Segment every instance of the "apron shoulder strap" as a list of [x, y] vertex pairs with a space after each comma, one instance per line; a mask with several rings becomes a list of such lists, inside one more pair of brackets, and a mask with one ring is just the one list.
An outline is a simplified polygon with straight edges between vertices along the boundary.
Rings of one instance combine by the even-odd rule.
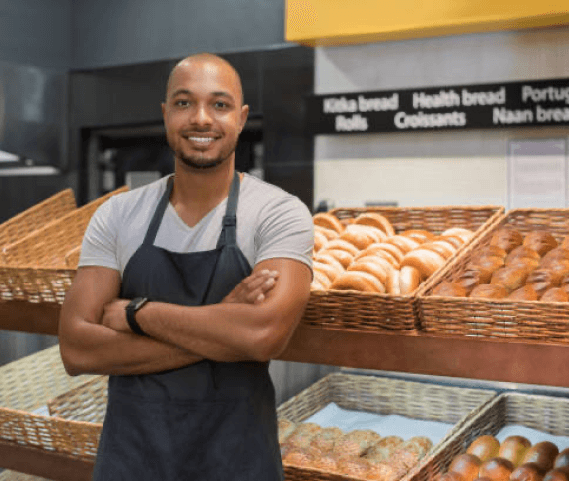
[[156, 208], [145, 237], [143, 243], [149, 245], [153, 245], [165, 211], [169, 202], [169, 201], [173, 186], [173, 180], [171, 176], [167, 181], [166, 189], [158, 204]]
[[240, 181], [239, 180], [239, 173], [236, 171], [231, 185], [227, 203], [226, 210], [223, 220], [222, 229], [217, 245], [217, 249], [225, 245], [236, 245], [236, 213], [238, 201]]

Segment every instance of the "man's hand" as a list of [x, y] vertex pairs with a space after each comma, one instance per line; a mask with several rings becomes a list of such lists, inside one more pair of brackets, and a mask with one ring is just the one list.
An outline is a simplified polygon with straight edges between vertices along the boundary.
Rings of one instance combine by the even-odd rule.
[[221, 302], [226, 303], [258, 304], [264, 301], [266, 293], [272, 289], [275, 285], [279, 275], [278, 271], [264, 269], [253, 273], [241, 281]]
[[111, 329], [121, 332], [132, 332], [126, 318], [126, 307], [130, 301], [122, 299], [116, 299], [104, 305], [104, 309], [101, 324]]

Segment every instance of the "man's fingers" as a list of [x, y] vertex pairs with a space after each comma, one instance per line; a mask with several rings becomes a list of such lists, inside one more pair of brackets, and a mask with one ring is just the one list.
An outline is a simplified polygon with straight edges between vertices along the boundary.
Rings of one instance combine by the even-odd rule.
[[[260, 286], [246, 294], [247, 302], [254, 303], [264, 300], [266, 292], [267, 292], [274, 287], [276, 283], [275, 279], [271, 277], [265, 280]], [[258, 300], [261, 295], [262, 299]]]

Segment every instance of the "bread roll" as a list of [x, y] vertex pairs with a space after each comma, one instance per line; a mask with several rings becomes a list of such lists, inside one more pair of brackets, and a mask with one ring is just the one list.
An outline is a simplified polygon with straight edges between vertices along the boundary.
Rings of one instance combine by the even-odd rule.
[[568, 467], [569, 465], [569, 448], [565, 448], [564, 450], [560, 451], [558, 455], [556, 457], [554, 463], [553, 468], [557, 468]]
[[346, 271], [337, 277], [330, 287], [331, 289], [340, 290], [353, 290], [374, 293], [385, 293], [386, 290], [384, 285], [377, 278], [370, 274], [365, 272], [351, 271]]
[[313, 216], [313, 221], [314, 225], [321, 226], [339, 233], [343, 232], [344, 227], [341, 223], [337, 217], [329, 213], [318, 213]]
[[400, 264], [400, 259], [402, 259], [402, 254], [395, 246], [391, 246], [391, 250], [396, 253], [392, 253], [386, 250], [385, 249], [385, 244], [381, 243], [374, 243], [364, 250], [358, 253], [354, 258], [354, 260], [358, 260], [360, 258], [371, 256], [378, 256], [382, 257], [388, 261], [395, 268], [399, 268]]
[[527, 234], [524, 238], [524, 240], [522, 245], [526, 246], [535, 251], [541, 256], [543, 256], [548, 252], [559, 245], [553, 235], [546, 231], [541, 230], [539, 231], [533, 231]]
[[400, 270], [393, 270], [391, 274], [388, 279], [386, 286], [386, 292], [391, 295], [401, 295], [401, 291], [399, 279], [400, 279]]
[[465, 454], [460, 454], [454, 457], [449, 466], [448, 471], [457, 473], [463, 477], [465, 481], [473, 481], [478, 477], [479, 469], [481, 465], [480, 459], [472, 454], [464, 453]]
[[473, 236], [474, 234], [471, 230], [463, 228], [457, 227], [453, 228], [450, 228], [442, 232], [441, 236], [457, 236], [463, 239], [464, 243], [468, 242]]
[[533, 462], [537, 464], [543, 472], [549, 471], [553, 466], [555, 459], [559, 453], [558, 447], [554, 443], [547, 441], [543, 441], [533, 445], [526, 451], [521, 464]]
[[341, 262], [327, 251], [328, 250], [324, 250], [315, 255], [313, 259], [315, 263], [327, 264], [333, 267], [338, 273], [343, 272], [344, 268]]
[[513, 291], [507, 298], [513, 300], [520, 300], [533, 301], [538, 300], [539, 297], [533, 286], [530, 283]]
[[514, 466], [512, 462], [506, 459], [499, 457], [495, 457], [483, 462], [480, 466], [479, 473], [479, 477], [486, 477], [493, 481], [508, 481], [510, 476], [514, 470]]
[[404, 442], [401, 437], [392, 435], [393, 436], [387, 436], [382, 438], [368, 449], [365, 454], [365, 457], [369, 459], [377, 462], [378, 461], [388, 460], [403, 443]]
[[345, 269], [351, 264], [354, 259], [354, 255], [353, 255], [348, 252], [344, 250], [336, 249], [330, 249], [325, 246], [318, 254], [314, 259], [317, 260], [320, 254], [326, 254], [332, 257], [338, 261], [343, 267]]
[[388, 461], [381, 461], [377, 462], [373, 460], [370, 460], [369, 465], [370, 465], [365, 479], [370, 480], [393, 481], [397, 481], [405, 475], [407, 471], [404, 467], [400, 466]]
[[569, 262], [569, 249], [562, 247], [558, 247], [551, 250], [544, 255], [540, 261], [540, 266], [548, 266], [552, 264], [555, 264], [559, 262]]
[[504, 286], [509, 292], [516, 290], [524, 285], [529, 274], [527, 270], [523, 268], [507, 267], [503, 267], [494, 272], [491, 279], [491, 284], [498, 284]]
[[347, 271], [366, 272], [374, 276], [385, 286], [388, 280], [389, 272], [385, 266], [371, 258], [366, 258], [359, 261], [355, 261], [348, 267]]
[[296, 423], [286, 419], [282, 418], [278, 420], [278, 438], [279, 444], [283, 444], [290, 435], [296, 428]]
[[505, 264], [509, 266], [514, 259], [523, 258], [527, 258], [536, 260], [539, 263], [541, 257], [538, 252], [531, 248], [527, 246], [522, 245], [522, 246], [517, 247], [510, 252], [506, 258]]
[[382, 438], [379, 434], [370, 430], [354, 430], [347, 433], [335, 443], [334, 452], [343, 457], [356, 456], [360, 456], [367, 451], [369, 447], [378, 442]]
[[313, 460], [312, 466], [317, 469], [330, 473], [337, 474], [338, 472], [338, 464], [339, 458], [335, 453], [331, 452], [324, 452], [323, 455]]
[[416, 229], [411, 229], [404, 231], [400, 234], [413, 239], [420, 243], [424, 243], [429, 241], [434, 240], [435, 236], [434, 234], [426, 230]]
[[552, 287], [546, 291], [541, 297], [540, 300], [544, 302], [569, 302], [569, 296], [566, 291], [559, 287]]
[[328, 239], [321, 232], [315, 231], [314, 234], [314, 249], [317, 253], [328, 241]]
[[510, 477], [509, 481], [542, 481], [543, 477], [543, 474], [535, 463], [527, 463], [519, 466], [515, 468]]
[[487, 270], [481, 267], [469, 267], [469, 268], [458, 275], [455, 281], [459, 286], [465, 289], [467, 295], [477, 286], [481, 284], [489, 284], [490, 282], [493, 271]]
[[498, 456], [510, 460], [515, 467], [521, 464], [526, 452], [531, 446], [531, 442], [526, 437], [517, 435], [513, 435], [508, 437], [501, 443]]
[[508, 290], [504, 286], [496, 284], [481, 284], [473, 289], [468, 297], [475, 298], [479, 298], [500, 299], [505, 298], [508, 294]]
[[531, 258], [523, 257], [518, 257], [511, 260], [507, 265], [507, 267], [518, 268], [523, 268], [530, 272], [539, 266], [539, 261], [535, 259]]
[[405, 254], [396, 246], [392, 244], [385, 242], [382, 243], [376, 243], [370, 246], [365, 250], [369, 252], [373, 250], [376, 254], [381, 251], [388, 253], [399, 263], [399, 265]]
[[384, 269], [387, 274], [388, 279], [396, 270], [390, 262], [380, 255], [370, 255], [368, 256], [359, 258], [353, 262], [350, 266], [356, 263], [366, 262], [371, 262], [380, 266]]
[[456, 297], [466, 297], [467, 293], [466, 289], [458, 283], [454, 282], [443, 281], [434, 288], [431, 294], [435, 296]]
[[407, 254], [401, 262], [401, 267], [408, 266], [415, 267], [421, 275], [422, 280], [426, 279], [445, 264], [445, 259], [439, 254], [433, 251], [428, 250], [421, 247]]
[[531, 284], [534, 288], [540, 298], [547, 290], [553, 287], [556, 287], [560, 285], [562, 277], [554, 272], [546, 269], [537, 269], [529, 274], [526, 283]]
[[358, 250], [362, 250], [378, 240], [376, 239], [380, 239], [372, 233], [372, 228], [360, 225], [352, 225], [348, 226], [340, 236], [339, 239], [349, 242], [355, 246]]
[[331, 286], [331, 282], [328, 276], [324, 272], [317, 270], [313, 270], [313, 279], [311, 285], [311, 289], [316, 290], [326, 290]]
[[450, 244], [456, 249], [458, 249], [464, 245], [465, 243], [464, 239], [458, 236], [454, 235], [443, 235], [438, 237], [434, 240], [441, 241], [443, 241]]
[[399, 272], [399, 290], [401, 295], [409, 295], [418, 288], [421, 282], [421, 275], [418, 269], [414, 267], [408, 266], [403, 266]]
[[493, 234], [491, 239], [490, 244], [501, 248], [509, 253], [517, 247], [522, 245], [524, 239], [522, 234], [514, 228], [509, 227], [505, 227], [499, 229]]
[[493, 272], [505, 265], [504, 259], [500, 257], [489, 255], [474, 255], [471, 259], [466, 268], [473, 269], [481, 269], [486, 271]]
[[334, 230], [330, 229], [317, 225], [315, 225], [314, 228], [315, 232], [319, 232], [321, 234], [325, 236], [328, 241], [332, 240], [338, 237], [339, 237], [339, 233]]
[[326, 275], [331, 283], [345, 270], [342, 268], [338, 269], [329, 264], [326, 264], [318, 262], [313, 262], [313, 272], [320, 272]]
[[355, 246], [349, 242], [342, 240], [340, 238], [329, 241], [326, 246], [326, 250], [343, 250], [349, 253], [353, 256], [355, 256], [359, 253], [359, 249]]
[[445, 241], [437, 240], [438, 241], [433, 241], [422, 244], [421, 249], [431, 250], [435, 252], [441, 256], [444, 260], [448, 260], [458, 250], [455, 246]]
[[567, 249], [569, 249], [569, 235], [563, 239], [563, 240], [560, 245], [560, 247]]
[[291, 449], [287, 449], [284, 457], [283, 458], [283, 463], [288, 465], [292, 465], [297, 467], [308, 468], [313, 468], [315, 459], [319, 457], [312, 452], [305, 450], [293, 447], [288, 447]]
[[386, 242], [395, 246], [404, 254], [409, 252], [421, 245], [420, 243], [412, 239], [412, 238], [401, 235], [394, 235], [386, 240]]
[[420, 459], [425, 456], [429, 452], [433, 445], [432, 441], [428, 437], [424, 436], [415, 436], [404, 442], [401, 446], [401, 450], [406, 450], [417, 453]]
[[376, 213], [368, 212], [369, 213], [364, 213], [357, 216], [354, 221], [355, 224], [368, 225], [379, 229], [385, 233], [389, 237], [395, 234], [394, 230], [389, 220], [385, 217], [380, 214]]
[[508, 253], [502, 247], [496, 246], [490, 244], [481, 248], [477, 250], [475, 256], [488, 256], [497, 257], [505, 260]]
[[542, 481], [569, 481], [569, 470], [566, 468], [557, 468], [547, 471]]
[[362, 458], [342, 458], [338, 460], [337, 469], [337, 473], [343, 475], [350, 477], [354, 477], [360, 479], [367, 479], [367, 475], [369, 468], [369, 463], [366, 459]]
[[483, 462], [489, 459], [497, 456], [499, 451], [500, 446], [500, 442], [494, 436], [490, 435], [483, 435], [476, 438], [468, 447], [466, 452], [476, 456]]
[[318, 425], [314, 423], [299, 423], [293, 432], [289, 436], [285, 443], [295, 449], [302, 449], [306, 450], [310, 447], [310, 442], [314, 436], [320, 432], [322, 428]]
[[314, 436], [310, 442], [310, 447], [317, 449], [324, 453], [327, 452], [332, 451], [336, 442], [343, 437], [344, 433], [340, 428], [336, 427], [328, 427], [324, 428]]

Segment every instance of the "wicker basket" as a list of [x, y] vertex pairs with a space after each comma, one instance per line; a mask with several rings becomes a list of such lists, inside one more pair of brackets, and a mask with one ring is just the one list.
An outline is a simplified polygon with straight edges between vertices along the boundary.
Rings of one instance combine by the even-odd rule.
[[[57, 345], [0, 367], [0, 439], [15, 446], [32, 447], [51, 453], [57, 453], [81, 459], [91, 459], [95, 456], [100, 428], [92, 423], [67, 420], [38, 414], [37, 410], [45, 410], [48, 401], [83, 384], [97, 378], [93, 376], [70, 377], [65, 373]], [[0, 455], [0, 469], [2, 464]]]
[[455, 456], [466, 451], [471, 442], [479, 436], [487, 434], [495, 435], [504, 427], [511, 424], [519, 425], [534, 429], [557, 436], [569, 436], [569, 399], [557, 397], [504, 392], [483, 407], [462, 426], [441, 444], [439, 449], [428, 457], [422, 465], [415, 468], [409, 474], [409, 481], [431, 481], [439, 478], [439, 476], [447, 472], [448, 467]]
[[[335, 329], [372, 330], [382, 329], [389, 330], [404, 330], [409, 331], [420, 329], [419, 320], [415, 306], [416, 296], [432, 282], [428, 279], [414, 292], [408, 295], [400, 296], [349, 291], [312, 291], [302, 322], [312, 326]], [[411, 229], [423, 229], [438, 234], [451, 227], [462, 227], [474, 231], [475, 235], [467, 245], [471, 244], [490, 226], [502, 218], [504, 209], [498, 206], [450, 206], [446, 207], [418, 208], [369, 208], [335, 209], [329, 212], [335, 215], [342, 221], [355, 217], [364, 212], [376, 212], [386, 217], [392, 224], [396, 233]], [[463, 246], [447, 263], [451, 261], [467, 246]]]
[[32, 302], [62, 302], [75, 274], [75, 269], [66, 264], [66, 257], [70, 252], [81, 246], [82, 239], [90, 219], [98, 207], [110, 197], [127, 190], [125, 186], [72, 211], [60, 218], [49, 223], [11, 244], [4, 247], [3, 252], [3, 265], [0, 265], [0, 299], [7, 300], [26, 300]]
[[548, 230], [560, 243], [569, 232], [569, 209], [517, 209], [511, 211], [493, 227], [487, 230], [476, 243], [472, 243], [434, 278], [432, 283], [419, 295], [418, 308], [421, 326], [426, 331], [430, 333], [498, 338], [512, 338], [569, 343], [569, 307], [567, 303], [551, 302], [478, 299], [436, 296], [431, 295], [434, 288], [442, 281], [453, 281], [465, 270], [473, 255], [480, 249], [488, 245], [495, 230], [505, 225], [514, 228], [524, 235], [535, 229]]
[[[454, 427], [439, 444], [433, 447], [431, 452], [435, 452], [445, 441], [486, 404], [497, 396], [494, 391], [470, 389], [368, 376], [339, 373], [333, 373], [320, 380], [301, 393], [282, 404], [277, 411], [279, 417], [295, 422], [302, 422], [331, 403], [336, 403], [339, 407], [350, 410], [362, 411], [385, 415], [394, 414], [416, 419], [453, 423]], [[285, 463], [285, 472], [287, 481], [338, 481], [354, 479], [349, 477], [328, 473], [320, 470], [296, 467]]]
[[77, 208], [74, 195], [72, 189], [66, 189], [17, 215], [0, 225], [0, 251], [3, 251], [4, 246], [14, 243], [50, 222], [60, 218]]

